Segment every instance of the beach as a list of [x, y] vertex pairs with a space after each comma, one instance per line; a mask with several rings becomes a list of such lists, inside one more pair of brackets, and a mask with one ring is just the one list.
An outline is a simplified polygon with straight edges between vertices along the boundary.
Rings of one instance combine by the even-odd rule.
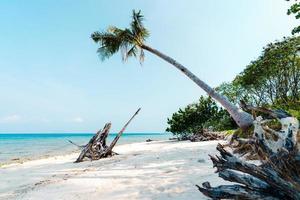
[[165, 141], [142, 142], [117, 145], [114, 151], [120, 154], [109, 158], [103, 159], [96, 161], [87, 161], [80, 163], [73, 163], [78, 156], [78, 152], [60, 156], [54, 156], [46, 158], [1, 166], [0, 171], [1, 182], [0, 187], [0, 199], [24, 199], [29, 200], [47, 199], [51, 200], [56, 199], [76, 199], [80, 200], [89, 199], [154, 199], [160, 200], [167, 199], [209, 199], [198, 191], [195, 185], [209, 180], [214, 185], [227, 184], [215, 174], [210, 160], [208, 154], [217, 154], [216, 145], [222, 141], [192, 142], [186, 141], [164, 140]]

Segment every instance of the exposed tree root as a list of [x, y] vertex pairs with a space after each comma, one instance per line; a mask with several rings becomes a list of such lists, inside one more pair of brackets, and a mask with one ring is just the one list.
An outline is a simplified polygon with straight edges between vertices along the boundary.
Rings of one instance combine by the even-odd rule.
[[278, 119], [281, 124], [281, 130], [277, 131], [270, 128], [264, 124], [269, 120], [264, 120], [258, 116], [254, 122], [254, 133], [252, 138], [248, 140], [241, 140], [244, 149], [251, 149], [261, 161], [261, 165], [255, 165], [243, 160], [226, 150], [220, 144], [216, 147], [222, 156], [210, 156], [214, 166], [217, 168], [217, 172], [222, 179], [236, 183], [232, 185], [223, 185], [212, 188], [208, 182], [203, 183], [202, 187], [197, 185], [198, 189], [205, 195], [215, 199], [266, 199], [271, 200], [275, 199], [300, 200], [300, 157], [297, 134], [299, 134], [299, 123], [297, 119], [290, 116], [283, 111], [275, 111], [267, 110], [268, 114]]
[[90, 140], [87, 145], [81, 146], [71, 141], [68, 141], [71, 143], [82, 149], [82, 150], [79, 156], [75, 162], [81, 162], [85, 159], [83, 158], [88, 158], [91, 160], [97, 160], [103, 158], [112, 156], [118, 154], [114, 152], [113, 153], [113, 149], [119, 139], [125, 130], [126, 128], [132, 120], [138, 113], [140, 110], [139, 108], [136, 112], [120, 131], [108, 147], [106, 140], [108, 136], [111, 127], [111, 123], [106, 123], [103, 129], [98, 131]]

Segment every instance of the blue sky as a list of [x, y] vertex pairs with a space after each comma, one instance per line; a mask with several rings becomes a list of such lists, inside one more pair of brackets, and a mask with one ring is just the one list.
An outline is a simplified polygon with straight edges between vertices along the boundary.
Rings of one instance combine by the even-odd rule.
[[289, 35], [295, 23], [292, 17], [285, 14], [289, 4], [283, 0], [230, 0], [226, 1], [206, 0], [183, 1], [179, 0], [166, 1], [154, 0], [90, 1], [86, 0], [76, 1], [67, 0], [57, 1], [47, 0], [41, 1], [35, 0], [27, 1], [5, 0], [0, 2], [0, 67], [1, 71], [0, 76], [0, 132], [94, 132], [110, 120], [113, 124], [113, 131], [118, 131], [139, 106], [143, 109], [127, 130], [129, 132], [163, 132], [167, 125], [167, 118], [180, 107], [193, 102], [205, 93], [191, 81], [166, 62], [148, 53], [142, 67], [135, 59], [123, 64], [119, 54], [102, 63], [96, 53], [97, 45], [89, 38], [93, 31], [102, 30], [111, 25], [126, 27], [129, 23], [132, 9], [141, 9], [146, 18], [145, 25], [150, 29], [151, 35], [147, 43], [176, 59], [213, 87], [223, 82], [232, 80], [250, 61], [256, 58], [267, 43]]

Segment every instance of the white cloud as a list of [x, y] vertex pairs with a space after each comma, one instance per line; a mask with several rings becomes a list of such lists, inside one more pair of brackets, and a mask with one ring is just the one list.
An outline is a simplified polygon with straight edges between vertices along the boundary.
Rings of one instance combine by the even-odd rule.
[[14, 115], [11, 115], [0, 118], [0, 123], [11, 123], [20, 121], [21, 117], [21, 116], [17, 114], [12, 114]]
[[76, 123], [80, 123], [84, 122], [84, 119], [81, 117], [77, 117], [71, 120]]

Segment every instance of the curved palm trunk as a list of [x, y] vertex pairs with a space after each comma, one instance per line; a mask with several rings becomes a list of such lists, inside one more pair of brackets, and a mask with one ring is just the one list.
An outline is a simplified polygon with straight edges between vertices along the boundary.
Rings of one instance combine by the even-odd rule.
[[235, 121], [239, 127], [243, 129], [247, 129], [253, 123], [253, 119], [251, 115], [250, 114], [245, 112], [233, 104], [225, 97], [216, 92], [216, 91], [204, 82], [201, 80], [185, 67], [170, 57], [162, 53], [161, 52], [146, 45], [142, 45], [141, 48], [150, 52], [156, 55], [174, 66], [187, 76], [206, 92], [211, 97], [221, 104], [229, 113]]

